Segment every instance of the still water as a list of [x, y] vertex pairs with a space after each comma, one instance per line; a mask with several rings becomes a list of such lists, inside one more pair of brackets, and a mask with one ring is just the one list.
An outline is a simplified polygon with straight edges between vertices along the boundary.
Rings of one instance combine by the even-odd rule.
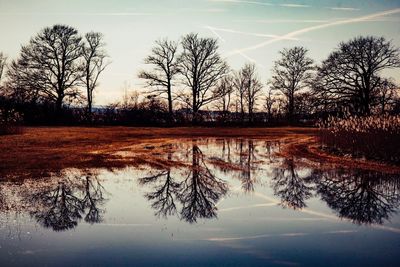
[[89, 170], [66, 170], [61, 174], [48, 178], [35, 177], [16, 182], [0, 181], [0, 266], [294, 266], [400, 266], [400, 218], [398, 213], [400, 202], [400, 175], [344, 169], [326, 170], [310, 165], [305, 159], [277, 157], [281, 144], [277, 142], [243, 139], [191, 139], [162, 143], [163, 153], [155, 152], [156, 146], [146, 146], [149, 154], [154, 153], [159, 158], [171, 163], [169, 168], [141, 166], [112, 170], [103, 169]]

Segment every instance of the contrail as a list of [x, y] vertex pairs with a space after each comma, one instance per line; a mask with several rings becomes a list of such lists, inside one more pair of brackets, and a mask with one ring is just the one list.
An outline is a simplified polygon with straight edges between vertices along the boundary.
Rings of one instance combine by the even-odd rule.
[[[224, 32], [233, 33], [245, 35], [255, 36], [257, 37], [276, 38], [280, 36], [278, 35], [267, 34], [259, 33], [247, 32], [239, 31], [231, 29], [223, 28], [219, 28], [208, 26], [206, 26], [204, 27], [210, 30], [215, 34], [217, 35], [216, 31]], [[292, 40], [300, 40], [297, 38], [287, 38], [285, 39]]]
[[[261, 68], [266, 69], [266, 67], [262, 64], [258, 63], [252, 58], [248, 56], [242, 52], [237, 53], [247, 60], [256, 64], [260, 66]], [[216, 32], [215, 28], [208, 26], [203, 26], [208, 29], [220, 40], [224, 43], [226, 42], [226, 40], [222, 38], [222, 36]]]
[[235, 54], [239, 54], [248, 51], [254, 50], [274, 43], [288, 38], [292, 38], [305, 33], [330, 27], [334, 26], [360, 22], [366, 21], [384, 16], [393, 14], [400, 13], [400, 8], [389, 10], [382, 12], [376, 13], [369, 15], [356, 18], [336, 21], [323, 24], [304, 28], [299, 30], [294, 31], [286, 34], [258, 44], [248, 47], [232, 51], [225, 56], [231, 56]]

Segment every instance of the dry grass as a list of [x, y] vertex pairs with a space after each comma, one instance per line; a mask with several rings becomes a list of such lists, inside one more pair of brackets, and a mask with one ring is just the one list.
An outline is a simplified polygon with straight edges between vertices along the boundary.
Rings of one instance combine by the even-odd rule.
[[324, 123], [320, 125], [320, 141], [326, 150], [343, 155], [348, 154], [357, 158], [364, 158], [381, 161], [391, 162], [396, 164], [400, 163], [400, 116], [371, 116], [367, 117], [349, 117], [344, 119], [336, 118], [330, 118]]
[[[150, 165], [156, 168], [166, 168], [183, 164], [179, 161], [171, 161], [161, 156], [175, 147], [170, 144], [176, 144], [184, 139], [189, 140], [196, 137], [249, 138], [268, 140], [280, 140], [287, 144], [286, 149], [282, 149], [282, 155], [287, 156], [296, 155], [324, 163], [335, 162], [336, 158], [332, 156], [324, 155], [316, 149], [317, 145], [316, 136], [318, 130], [309, 128], [144, 128], [110, 127], [93, 128], [77, 127], [45, 127], [41, 128], [26, 128], [23, 134], [19, 135], [0, 136], [0, 178], [21, 178], [46, 176], [50, 173], [58, 172], [66, 168], [76, 168], [80, 169], [93, 168], [107, 168], [111, 169], [144, 164]], [[393, 168], [385, 165], [385, 168]], [[352, 161], [346, 162], [351, 165]]]

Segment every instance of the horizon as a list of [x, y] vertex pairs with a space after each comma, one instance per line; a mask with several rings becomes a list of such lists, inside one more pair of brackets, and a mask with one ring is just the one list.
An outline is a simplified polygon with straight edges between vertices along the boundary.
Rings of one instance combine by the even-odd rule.
[[[17, 1], [9, 2], [0, 0], [1, 18], [3, 39], [0, 48], [12, 60], [18, 56], [21, 45], [27, 44], [29, 39], [45, 27], [60, 24], [70, 25], [83, 34], [92, 30], [104, 34], [107, 51], [112, 62], [100, 78], [100, 83], [96, 91], [95, 106], [104, 105], [121, 100], [124, 92], [124, 84], [130, 84], [130, 88], [145, 91], [144, 82], [137, 77], [139, 70], [147, 68], [143, 61], [150, 52], [155, 40], [165, 38], [176, 40], [187, 33], [196, 32], [201, 36], [217, 38], [220, 46], [219, 52], [235, 71], [248, 62], [256, 63], [259, 76], [264, 86], [269, 78], [273, 63], [279, 56], [278, 52], [284, 48], [296, 46], [305, 46], [309, 51], [309, 55], [318, 65], [339, 43], [361, 35], [382, 36], [391, 41], [396, 47], [400, 47], [400, 1], [365, 1], [361, 4], [357, 1], [316, 1], [312, 0], [296, 1], [263, 1], [217, 0], [187, 1], [169, 0], [157, 5], [157, 1], [120, 1], [113, 3], [102, 1], [56, 1], [42, 0], [33, 2], [29, 1]], [[400, 80], [400, 74], [398, 70], [385, 71], [385, 76], [393, 77], [398, 84]]]

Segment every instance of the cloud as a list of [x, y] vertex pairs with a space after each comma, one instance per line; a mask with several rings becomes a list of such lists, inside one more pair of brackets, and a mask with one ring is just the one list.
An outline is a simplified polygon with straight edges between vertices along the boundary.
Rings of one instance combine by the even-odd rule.
[[214, 8], [203, 9], [191, 8], [180, 8], [175, 11], [182, 12], [191, 12], [208, 13], [222, 13], [227, 11], [226, 9]]
[[364, 16], [355, 18], [340, 20], [322, 24], [308, 27], [288, 33], [284, 35], [277, 37], [267, 41], [265, 41], [255, 45], [239, 49], [230, 52], [225, 56], [230, 56], [253, 50], [258, 49], [277, 42], [282, 40], [286, 40], [288, 38], [293, 38], [300, 35], [310, 32], [330, 27], [348, 24], [352, 23], [363, 22], [389, 15], [393, 14], [400, 13], [400, 8], [395, 8], [397, 9], [393, 9], [385, 11]]
[[358, 11], [361, 9], [349, 7], [327, 7], [332, 10], [348, 11]]
[[309, 5], [295, 4], [280, 4], [279, 6], [283, 7], [298, 8], [306, 8], [310, 7]]
[[235, 4], [246, 4], [264, 6], [276, 6], [292, 8], [306, 8], [310, 7], [309, 5], [297, 4], [278, 4], [278, 5], [266, 2], [253, 1], [239, 0], [207, 0], [210, 2], [232, 3]]
[[277, 23], [281, 24], [282, 23], [325, 23], [331, 21], [329, 20], [312, 20], [286, 19], [261, 19], [257, 20], [234, 20], [237, 22], [246, 22], [261, 23], [272, 24]]
[[100, 13], [90, 12], [55, 12], [51, 13], [47, 12], [34, 12], [30, 13], [26, 12], [18, 12], [16, 13], [0, 13], [1, 15], [5, 14], [6, 15], [23, 15], [21, 16], [30, 15], [36, 15], [41, 16], [45, 15], [58, 16], [149, 16], [154, 14], [152, 13], [132, 12], [104, 12]]
[[210, 2], [222, 2], [227, 3], [244, 4], [249, 4], [265, 6], [273, 6], [273, 4], [264, 2], [253, 1], [239, 0], [207, 0]]

